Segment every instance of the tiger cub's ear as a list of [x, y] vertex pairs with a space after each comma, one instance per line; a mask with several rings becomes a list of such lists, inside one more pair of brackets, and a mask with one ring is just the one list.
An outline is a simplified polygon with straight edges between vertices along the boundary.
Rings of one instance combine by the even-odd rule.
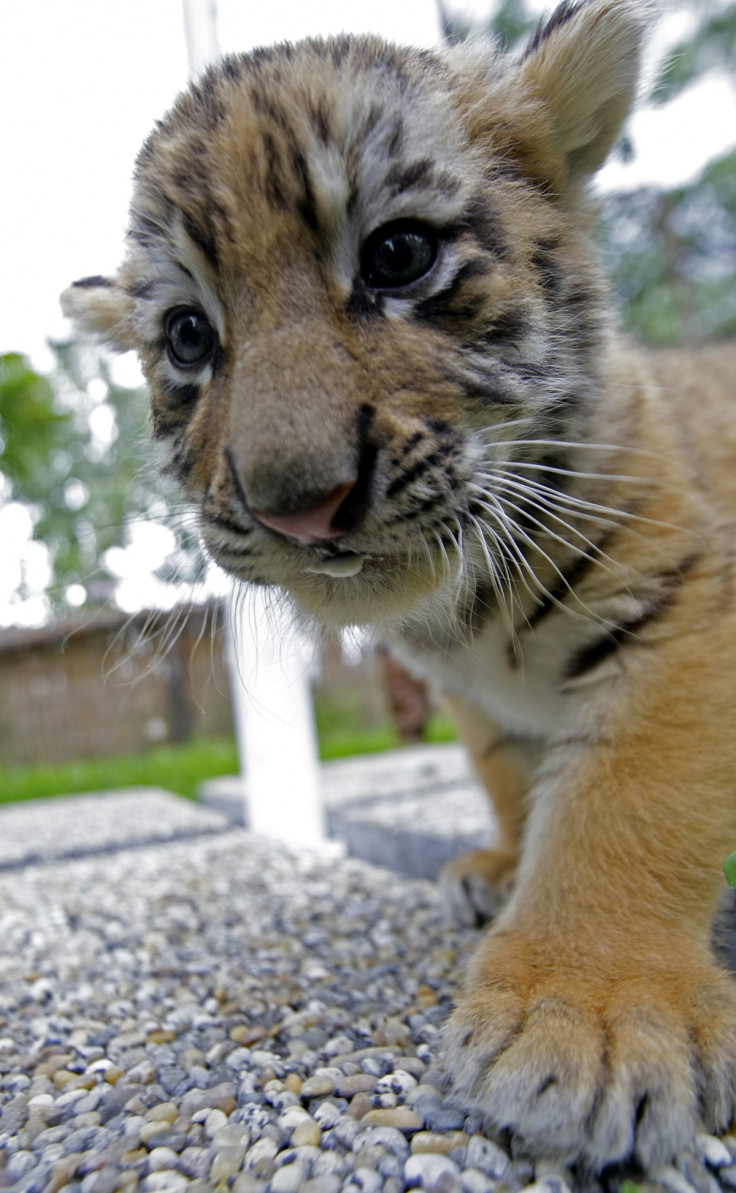
[[470, 139], [492, 155], [501, 154], [546, 191], [572, 203], [588, 178], [602, 165], [617, 136], [636, 96], [642, 40], [655, 8], [655, 0], [564, 0], [547, 22], [541, 25], [517, 63], [489, 55], [481, 43], [451, 48], [447, 56], [459, 66], [459, 100]]
[[645, 0], [585, 0], [582, 4], [565, 1], [529, 42], [520, 67], [520, 79], [526, 90], [542, 102], [551, 119], [556, 148], [563, 158], [569, 184], [581, 183], [602, 165], [611, 149], [636, 96], [642, 42], [654, 7]]
[[115, 279], [97, 276], [77, 280], [62, 293], [60, 301], [64, 315], [71, 320], [78, 332], [97, 337], [116, 351], [122, 352], [138, 347], [132, 324], [132, 299]]

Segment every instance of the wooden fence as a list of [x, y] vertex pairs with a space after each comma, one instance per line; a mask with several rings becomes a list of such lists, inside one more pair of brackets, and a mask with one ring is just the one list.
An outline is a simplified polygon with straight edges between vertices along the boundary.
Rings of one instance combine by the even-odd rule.
[[220, 606], [212, 604], [168, 613], [143, 613], [130, 617], [107, 609], [81, 622], [66, 622], [34, 630], [11, 630], [0, 633], [0, 764], [59, 761], [76, 758], [135, 752], [152, 743], [182, 741], [197, 733], [226, 734], [232, 732], [232, 711], [227, 670], [224, 659], [225, 637]]

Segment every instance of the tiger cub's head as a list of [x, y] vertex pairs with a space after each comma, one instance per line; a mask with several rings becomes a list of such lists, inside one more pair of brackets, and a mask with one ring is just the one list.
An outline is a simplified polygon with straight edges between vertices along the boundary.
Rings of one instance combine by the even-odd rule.
[[518, 505], [490, 481], [494, 465], [514, 457], [564, 467], [565, 444], [582, 437], [597, 391], [606, 316], [583, 206], [585, 181], [604, 162], [630, 106], [635, 89], [644, 6], [635, 0], [566, 0], [516, 60], [480, 44], [429, 52], [394, 48], [375, 38], [316, 40], [226, 58], [182, 95], [146, 141], [137, 162], [126, 260], [115, 278], [84, 278], [64, 292], [64, 308], [82, 329], [99, 334], [116, 349], [136, 349], [150, 385], [154, 434], [168, 445], [169, 466], [198, 507], [202, 538], [217, 563], [244, 581], [285, 587], [303, 610], [327, 623], [356, 623], [403, 616], [444, 598], [453, 587], [501, 565], [519, 526]]

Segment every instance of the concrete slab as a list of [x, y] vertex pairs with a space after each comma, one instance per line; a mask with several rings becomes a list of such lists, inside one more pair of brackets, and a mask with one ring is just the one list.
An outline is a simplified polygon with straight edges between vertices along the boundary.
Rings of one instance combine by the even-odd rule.
[[0, 806], [0, 871], [20, 868], [35, 863], [77, 858], [229, 831], [230, 822], [222, 813], [158, 788], [133, 788], [110, 792], [102, 792], [35, 800]]
[[[495, 830], [489, 803], [470, 771], [463, 747], [453, 745], [425, 745], [329, 762], [322, 766], [323, 792], [329, 836], [345, 843], [349, 854], [413, 876], [435, 879], [444, 862], [468, 849], [481, 847], [493, 840]], [[240, 776], [228, 776], [207, 781], [198, 791], [203, 804], [224, 814], [234, 825], [247, 826], [247, 782]]]

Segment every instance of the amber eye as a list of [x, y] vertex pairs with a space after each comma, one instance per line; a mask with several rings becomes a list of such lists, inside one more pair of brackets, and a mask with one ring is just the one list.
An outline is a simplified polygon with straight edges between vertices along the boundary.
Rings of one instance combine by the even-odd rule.
[[207, 317], [195, 308], [175, 308], [166, 316], [164, 328], [169, 352], [173, 361], [184, 368], [202, 364], [210, 357], [215, 347], [216, 339], [214, 330]]
[[361, 275], [365, 284], [374, 289], [401, 289], [418, 280], [429, 272], [437, 256], [437, 235], [428, 226], [416, 221], [401, 220], [378, 228], [366, 239], [361, 256]]

